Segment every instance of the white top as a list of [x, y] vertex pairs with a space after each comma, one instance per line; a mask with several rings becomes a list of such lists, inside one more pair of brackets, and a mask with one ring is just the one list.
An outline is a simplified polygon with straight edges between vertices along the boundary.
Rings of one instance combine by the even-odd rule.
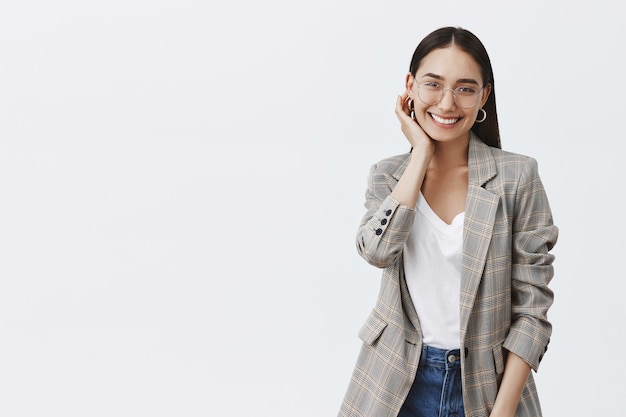
[[420, 191], [415, 218], [412, 229], [405, 245], [403, 259], [406, 282], [422, 328], [424, 344], [443, 349], [455, 349], [460, 347], [460, 293], [461, 259], [464, 213], [457, 214], [450, 225], [443, 221], [430, 207]]

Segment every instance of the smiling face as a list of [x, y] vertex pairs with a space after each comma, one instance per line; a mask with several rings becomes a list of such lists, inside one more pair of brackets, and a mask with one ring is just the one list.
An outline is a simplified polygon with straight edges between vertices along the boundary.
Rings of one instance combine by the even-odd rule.
[[[469, 132], [476, 120], [479, 109], [485, 104], [491, 90], [491, 85], [483, 85], [480, 66], [469, 54], [453, 45], [433, 50], [422, 59], [414, 77], [410, 74], [407, 75], [407, 88], [409, 95], [413, 98], [415, 117], [418, 123], [431, 138], [437, 141], [444, 142], [469, 139]], [[433, 104], [426, 104], [419, 99], [418, 89], [433, 88], [438, 86], [445, 88], [441, 100]], [[458, 93], [468, 92], [472, 90], [477, 90], [479, 95], [474, 105], [468, 108]], [[457, 90], [457, 101], [463, 104], [463, 108], [456, 104], [452, 90]], [[419, 87], [425, 83], [428, 85]]]

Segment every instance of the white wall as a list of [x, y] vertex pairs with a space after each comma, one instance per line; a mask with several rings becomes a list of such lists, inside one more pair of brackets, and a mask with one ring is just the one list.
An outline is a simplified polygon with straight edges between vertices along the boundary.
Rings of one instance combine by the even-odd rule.
[[442, 25], [461, 25], [483, 40], [492, 57], [504, 148], [537, 157], [561, 236], [557, 249], [552, 344], [537, 378], [546, 416], [619, 416], [623, 379], [625, 273], [619, 266], [625, 242], [624, 162], [626, 65], [621, 57], [626, 34], [621, 15], [612, 2], [530, 1], [512, 5], [505, 2], [321, 1], [303, 3], [281, 0], [210, 3], [194, 0], [114, 0], [98, 2], [32, 0], [1, 5], [0, 14], [0, 414], [8, 416], [335, 416], [360, 346], [355, 334], [375, 302], [380, 272], [357, 257], [353, 240], [363, 209], [366, 173], [373, 162], [408, 149], [392, 110], [414, 48], [423, 36]]

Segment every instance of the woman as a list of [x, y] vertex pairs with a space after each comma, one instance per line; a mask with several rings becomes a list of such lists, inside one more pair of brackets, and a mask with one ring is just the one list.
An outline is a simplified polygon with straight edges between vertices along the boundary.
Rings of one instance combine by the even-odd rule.
[[541, 412], [531, 369], [536, 371], [549, 342], [551, 327], [546, 315], [554, 297], [548, 286], [553, 274], [551, 250], [558, 236], [534, 159], [500, 150], [493, 74], [489, 58], [480, 40], [467, 30], [449, 27], [433, 31], [416, 47], [406, 79], [406, 91], [397, 99], [396, 114], [412, 149], [410, 153], [388, 158], [372, 166], [366, 196], [366, 212], [357, 235], [358, 252], [370, 263], [384, 270], [377, 304], [358, 335], [364, 342], [339, 416], [402, 417], [457, 416], [478, 417], [539, 417]]

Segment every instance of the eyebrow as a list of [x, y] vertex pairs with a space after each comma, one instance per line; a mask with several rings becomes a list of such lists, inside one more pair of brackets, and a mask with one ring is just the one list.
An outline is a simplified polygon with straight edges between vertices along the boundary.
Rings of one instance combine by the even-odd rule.
[[[462, 78], [455, 81], [458, 83], [467, 83], [479, 85], [479, 84], [476, 80], [469, 78]], [[444, 77], [441, 76], [433, 73], [427, 73], [422, 75], [422, 77], [427, 77], [434, 78], [440, 80], [444, 80]]]

